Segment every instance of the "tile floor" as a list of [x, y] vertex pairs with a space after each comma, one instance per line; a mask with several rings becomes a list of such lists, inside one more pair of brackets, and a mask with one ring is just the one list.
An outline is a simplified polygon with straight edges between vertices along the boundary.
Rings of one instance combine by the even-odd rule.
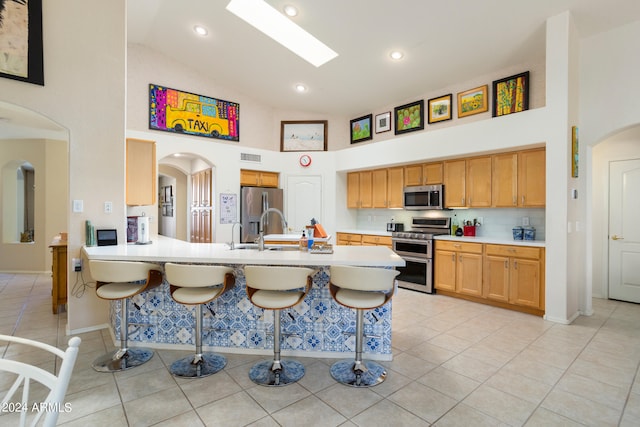
[[[107, 331], [99, 331], [82, 334], [81, 350], [66, 398], [72, 406], [71, 412], [61, 414], [58, 424], [66, 426], [322, 426], [597, 426], [640, 426], [640, 380], [637, 375], [640, 358], [640, 305], [595, 299], [593, 317], [579, 317], [572, 325], [560, 325], [532, 316], [436, 295], [426, 295], [401, 289], [394, 299], [393, 336], [394, 360], [386, 363], [389, 378], [382, 384], [371, 389], [354, 389], [335, 383], [328, 372], [332, 359], [300, 358], [308, 372], [299, 383], [282, 388], [270, 388], [253, 385], [246, 375], [257, 357], [229, 354], [226, 368], [213, 376], [197, 380], [176, 379], [168, 373], [167, 366], [187, 351], [158, 351], [149, 363], [132, 370], [115, 374], [96, 373], [90, 366], [92, 360], [114, 346]], [[0, 274], [0, 332], [35, 339], [65, 347], [68, 338], [65, 334], [66, 314], [51, 315], [49, 275]]]

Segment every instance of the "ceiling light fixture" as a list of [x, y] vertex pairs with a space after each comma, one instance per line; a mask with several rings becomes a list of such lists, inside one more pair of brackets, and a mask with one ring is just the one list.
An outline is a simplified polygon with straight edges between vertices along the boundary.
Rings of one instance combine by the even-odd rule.
[[318, 67], [338, 56], [338, 54], [268, 4], [262, 0], [231, 0], [225, 8], [293, 52], [313, 65]]
[[294, 6], [290, 5], [285, 5], [283, 9], [286, 15], [290, 17], [294, 17], [297, 16], [298, 12], [298, 11]]
[[208, 34], [208, 30], [203, 26], [199, 25], [195, 25], [193, 29], [195, 33], [201, 36], [205, 36]]
[[307, 87], [303, 84], [296, 84], [295, 87], [296, 91], [300, 93], [306, 92], [307, 91]]
[[403, 58], [404, 54], [400, 51], [393, 51], [390, 53], [390, 57], [394, 60], [399, 60]]

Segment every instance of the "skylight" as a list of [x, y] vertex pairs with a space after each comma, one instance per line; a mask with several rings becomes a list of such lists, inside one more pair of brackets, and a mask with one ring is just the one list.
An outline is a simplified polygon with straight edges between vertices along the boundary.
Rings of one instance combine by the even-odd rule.
[[313, 65], [318, 67], [335, 58], [339, 55], [323, 43], [300, 27], [288, 18], [262, 0], [231, 0], [226, 9], [293, 52]]

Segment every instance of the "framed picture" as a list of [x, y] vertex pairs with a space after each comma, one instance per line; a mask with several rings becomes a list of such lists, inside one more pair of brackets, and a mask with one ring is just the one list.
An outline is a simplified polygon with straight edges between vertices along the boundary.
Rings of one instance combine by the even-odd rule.
[[381, 133], [386, 132], [391, 130], [391, 112], [385, 112], [375, 116], [375, 133]]
[[149, 84], [149, 129], [213, 138], [239, 142], [239, 112], [240, 108], [238, 103], [208, 97], [153, 84]]
[[44, 86], [42, 22], [42, 0], [16, 1], [5, 0], [0, 3], [4, 6], [0, 12], [0, 40], [7, 42], [0, 44], [0, 77], [17, 80]]
[[577, 178], [579, 175], [579, 149], [578, 130], [578, 126], [572, 126], [572, 158], [571, 162], [572, 170], [572, 177]]
[[351, 144], [368, 140], [372, 140], [372, 134], [371, 130], [372, 126], [372, 114], [367, 115], [350, 121], [350, 140]]
[[452, 106], [452, 94], [449, 94], [435, 98], [433, 98], [428, 100], [428, 123], [430, 124], [453, 119], [452, 118], [451, 108]]
[[457, 100], [458, 116], [459, 118], [488, 111], [488, 85], [484, 85], [457, 94]]
[[281, 121], [281, 151], [285, 152], [290, 151], [327, 151], [327, 120], [316, 120], [314, 121]]
[[424, 129], [424, 100], [420, 100], [415, 102], [396, 107], [394, 110], [394, 119], [395, 135]]
[[493, 83], [493, 108], [492, 117], [501, 116], [523, 111], [528, 109], [529, 87], [529, 71], [495, 81]]

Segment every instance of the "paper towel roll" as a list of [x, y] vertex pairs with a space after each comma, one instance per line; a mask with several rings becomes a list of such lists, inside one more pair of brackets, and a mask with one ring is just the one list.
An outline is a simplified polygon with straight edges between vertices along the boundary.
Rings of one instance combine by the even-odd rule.
[[145, 244], [149, 242], [149, 217], [145, 216], [140, 216], [137, 218], [138, 230], [138, 239], [137, 243], [141, 244]]

